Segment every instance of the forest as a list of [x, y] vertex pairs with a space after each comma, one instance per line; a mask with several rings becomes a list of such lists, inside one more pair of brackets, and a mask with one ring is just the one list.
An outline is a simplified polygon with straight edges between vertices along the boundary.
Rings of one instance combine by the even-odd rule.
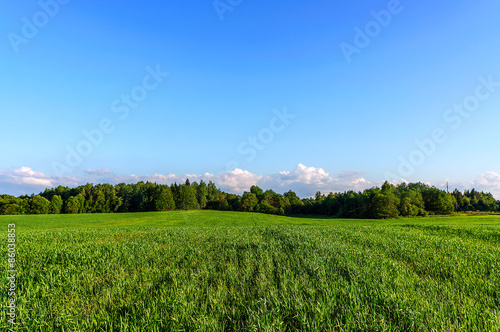
[[349, 191], [325, 195], [317, 192], [315, 197], [301, 199], [291, 190], [281, 195], [271, 190], [264, 190], [255, 185], [241, 195], [227, 193], [221, 190], [210, 180], [207, 184], [203, 181], [191, 183], [188, 178], [185, 183], [167, 185], [148, 182], [139, 182], [135, 184], [88, 184], [73, 188], [60, 186], [46, 190], [37, 195], [25, 195], [17, 197], [9, 195], [0, 195], [0, 215], [111, 213], [207, 209], [212, 210], [254, 212], [281, 215], [321, 215], [344, 218], [382, 219], [434, 215], [446, 215], [461, 211], [486, 211], [495, 212], [500, 210], [500, 201], [496, 201], [491, 193], [479, 192], [473, 189], [462, 192], [456, 189], [450, 193], [422, 183], [403, 183], [396, 185], [386, 182], [380, 187], [374, 187], [361, 192]]

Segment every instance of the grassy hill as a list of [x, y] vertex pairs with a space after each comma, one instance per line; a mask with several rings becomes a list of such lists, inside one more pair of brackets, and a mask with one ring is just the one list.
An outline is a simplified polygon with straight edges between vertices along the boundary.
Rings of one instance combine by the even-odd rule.
[[[308, 217], [296, 218], [244, 213], [204, 211], [177, 212], [125, 214], [1, 216], [0, 224], [5, 244], [0, 246], [3, 268], [7, 271], [7, 224], [15, 223], [17, 237], [17, 288], [16, 305], [19, 331], [266, 331], [321, 331], [330, 330], [353, 331], [418, 331], [435, 330], [499, 331], [500, 322], [500, 216], [463, 216], [381, 221], [367, 220], [348, 220]], [[0, 330], [11, 327], [3, 313], [0, 317]], [[7, 294], [7, 283], [1, 283], [1, 292]], [[4, 296], [2, 303], [5, 309], [8, 300]]]

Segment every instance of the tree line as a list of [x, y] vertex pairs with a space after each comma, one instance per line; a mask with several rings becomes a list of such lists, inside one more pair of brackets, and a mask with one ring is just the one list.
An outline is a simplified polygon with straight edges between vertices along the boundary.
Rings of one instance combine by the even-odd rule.
[[491, 193], [478, 192], [473, 189], [461, 192], [456, 189], [450, 193], [422, 183], [403, 183], [396, 185], [386, 182], [380, 187], [374, 187], [361, 192], [349, 191], [325, 195], [317, 192], [314, 198], [300, 198], [291, 190], [281, 195], [271, 190], [264, 190], [255, 185], [241, 195], [223, 192], [210, 180], [207, 184], [203, 181], [190, 183], [187, 179], [183, 184], [166, 185], [149, 182], [139, 182], [135, 184], [88, 184], [73, 188], [60, 186], [46, 190], [37, 195], [25, 195], [17, 197], [9, 195], [0, 195], [0, 215], [47, 214], [113, 213], [205, 209], [227, 211], [239, 211], [281, 215], [298, 215], [302, 214], [323, 215], [344, 218], [384, 219], [388, 218], [451, 214], [458, 211], [499, 211], [500, 202], [495, 200]]

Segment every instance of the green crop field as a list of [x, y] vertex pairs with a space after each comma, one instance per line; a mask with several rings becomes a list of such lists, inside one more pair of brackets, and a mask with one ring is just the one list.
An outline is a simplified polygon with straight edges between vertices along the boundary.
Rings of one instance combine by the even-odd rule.
[[[500, 216], [479, 215], [388, 220], [346, 220], [310, 217], [297, 218], [245, 213], [197, 211], [187, 212], [116, 214], [0, 216], [2, 266], [6, 277], [8, 269], [7, 234], [8, 224], [16, 224], [16, 310], [18, 331], [500, 331]], [[0, 330], [9, 331], [7, 311], [8, 297], [3, 296]], [[8, 293], [8, 280], [1, 282], [2, 294]]]

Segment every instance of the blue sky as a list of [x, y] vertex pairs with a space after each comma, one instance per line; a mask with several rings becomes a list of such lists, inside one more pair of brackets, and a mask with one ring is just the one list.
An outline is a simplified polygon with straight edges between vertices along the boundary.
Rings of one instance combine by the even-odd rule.
[[[421, 1], [293, 1], [281, 2], [234, 0], [159, 3], [153, 1], [109, 3], [93, 1], [43, 1], [1, 2], [0, 41], [1, 151], [0, 192], [14, 194], [35, 193], [50, 185], [147, 180], [168, 182], [185, 178], [212, 179], [229, 191], [240, 192], [255, 182], [282, 192], [292, 187], [305, 197], [316, 192], [367, 188], [387, 179], [395, 181], [424, 181], [440, 187], [447, 181], [460, 189], [474, 187], [500, 194], [500, 156], [496, 148], [500, 110], [500, 28], [500, 3], [492, 1], [445, 1], [432, 3]], [[97, 130], [104, 119], [113, 130], [92, 142], [82, 133]], [[68, 149], [89, 148], [84, 151], [71, 166], [67, 161]], [[447, 110], [467, 102], [472, 111], [456, 112]], [[137, 98], [132, 109], [121, 99], [134, 93]], [[169, 74], [155, 81], [150, 72], [156, 71]], [[434, 130], [441, 129], [440, 143], [432, 138]], [[346, 56], [346, 45], [357, 51]], [[126, 117], [117, 108], [128, 108]], [[414, 141], [429, 143], [420, 148]]]

